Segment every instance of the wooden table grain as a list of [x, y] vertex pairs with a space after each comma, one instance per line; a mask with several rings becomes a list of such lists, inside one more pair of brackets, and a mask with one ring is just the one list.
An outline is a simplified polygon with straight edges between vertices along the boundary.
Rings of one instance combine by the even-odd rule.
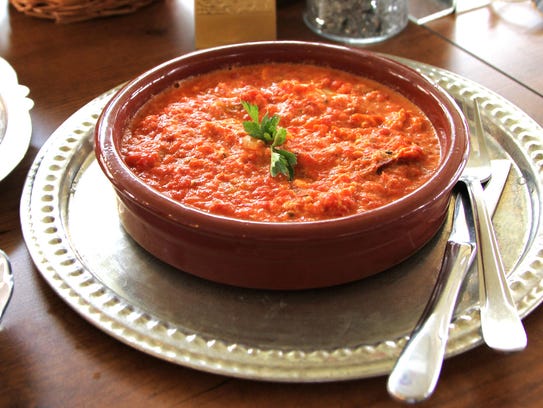
[[[0, 247], [11, 257], [17, 288], [0, 330], [0, 407], [101, 407], [105, 406], [136, 407], [378, 407], [399, 406], [386, 393], [386, 377], [319, 384], [286, 384], [243, 380], [205, 373], [169, 363], [142, 353], [119, 342], [85, 321], [59, 298], [42, 278], [30, 259], [20, 228], [19, 200], [26, 174], [37, 152], [55, 129], [78, 108], [107, 90], [164, 61], [192, 50], [194, 44], [191, 1], [161, 0], [133, 14], [64, 25], [23, 15], [7, 5], [7, 0], [0, 0], [0, 55], [11, 63], [18, 73], [20, 82], [28, 87], [35, 105], [32, 111], [33, 129], [31, 145], [25, 159], [0, 185]], [[543, 63], [542, 41], [543, 28], [536, 24], [528, 29], [516, 28], [494, 11], [483, 8], [418, 26], [412, 23], [399, 35], [367, 49], [408, 58], [455, 72], [481, 84], [511, 101], [543, 125], [543, 87], [540, 74]], [[539, 407], [543, 395], [543, 314], [537, 309], [524, 320], [530, 341], [526, 351], [515, 354], [498, 354], [483, 346], [446, 360], [436, 392], [423, 406], [456, 407]], [[278, 39], [321, 40], [302, 23], [303, 1], [283, 1], [278, 9]]]

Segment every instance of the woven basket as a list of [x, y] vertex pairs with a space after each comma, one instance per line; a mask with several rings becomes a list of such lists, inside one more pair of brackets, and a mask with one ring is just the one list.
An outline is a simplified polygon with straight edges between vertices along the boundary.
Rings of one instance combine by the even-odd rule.
[[50, 19], [54, 20], [58, 23], [69, 23], [87, 20], [101, 17], [105, 17], [131, 13], [151, 3], [156, 0], [9, 0], [12, 5], [19, 11], [31, 16]]

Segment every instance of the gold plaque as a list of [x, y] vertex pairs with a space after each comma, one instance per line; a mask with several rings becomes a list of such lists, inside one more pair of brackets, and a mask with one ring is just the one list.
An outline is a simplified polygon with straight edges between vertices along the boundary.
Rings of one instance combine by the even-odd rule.
[[222, 45], [244, 42], [272, 40], [276, 40], [276, 0], [195, 0], [195, 48], [200, 49]]

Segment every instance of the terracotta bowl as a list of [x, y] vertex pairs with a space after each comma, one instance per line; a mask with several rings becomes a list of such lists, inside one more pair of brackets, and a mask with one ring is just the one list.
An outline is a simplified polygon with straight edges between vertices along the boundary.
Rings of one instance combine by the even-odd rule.
[[[185, 272], [216, 282], [244, 287], [268, 289], [301, 289], [331, 286], [357, 280], [385, 270], [401, 262], [423, 247], [439, 230], [445, 218], [452, 189], [465, 164], [468, 148], [468, 132], [463, 116], [447, 94], [413, 70], [392, 60], [367, 51], [317, 43], [291, 42], [267, 42], [234, 45], [190, 53], [157, 66], [128, 83], [109, 102], [98, 121], [95, 132], [96, 153], [99, 164], [115, 188], [118, 197], [120, 219], [128, 234], [145, 249], [161, 260]], [[357, 215], [323, 221], [278, 223], [245, 221], [210, 214], [175, 202], [149, 187], [131, 172], [120, 156], [119, 145], [123, 130], [134, 114], [149, 98], [180, 79], [233, 64], [250, 64], [264, 61], [291, 62], [308, 62], [327, 65], [362, 75], [387, 85], [403, 94], [422, 109], [436, 128], [442, 151], [441, 161], [435, 175], [416, 191], [386, 206]]]

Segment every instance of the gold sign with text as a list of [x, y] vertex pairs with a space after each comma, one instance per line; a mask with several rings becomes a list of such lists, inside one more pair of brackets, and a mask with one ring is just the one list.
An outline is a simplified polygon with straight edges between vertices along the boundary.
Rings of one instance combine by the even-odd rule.
[[272, 40], [276, 40], [276, 0], [195, 0], [195, 46], [199, 49], [222, 45], [244, 42]]

